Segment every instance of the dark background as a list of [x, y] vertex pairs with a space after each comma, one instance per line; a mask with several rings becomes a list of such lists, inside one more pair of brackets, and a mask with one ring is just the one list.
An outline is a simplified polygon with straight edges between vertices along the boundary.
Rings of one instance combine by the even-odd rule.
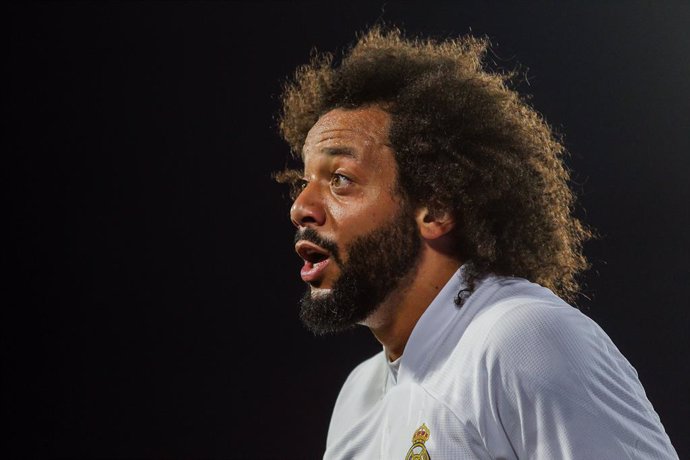
[[9, 271], [3, 278], [2, 337], [3, 458], [320, 458], [331, 410], [340, 386], [352, 367], [381, 348], [365, 328], [336, 337], [314, 338], [297, 320], [297, 301], [303, 290], [284, 190], [272, 182], [269, 174], [283, 166], [288, 152], [274, 128], [281, 82], [308, 57], [312, 47], [334, 51], [352, 42], [356, 32], [380, 20], [400, 25], [409, 33], [445, 37], [471, 32], [493, 40], [492, 65], [509, 70], [518, 68], [525, 77], [518, 86], [564, 138], [580, 203], [579, 215], [603, 235], [584, 248], [593, 263], [579, 307], [603, 327], [636, 369], [681, 458], [690, 458], [688, 346], [690, 149], [690, 4], [683, 2], [610, 2], [582, 4], [484, 2], [412, 3], [391, 1], [359, 3], [187, 2], [79, 2], [15, 3], [4, 6], [3, 108], [5, 115], [2, 179], [9, 232], [1, 256]]

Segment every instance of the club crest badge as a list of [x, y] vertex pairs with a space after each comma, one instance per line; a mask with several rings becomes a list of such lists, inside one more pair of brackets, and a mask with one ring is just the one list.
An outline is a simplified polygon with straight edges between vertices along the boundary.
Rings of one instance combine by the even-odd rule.
[[426, 448], [425, 443], [430, 438], [430, 429], [423, 423], [414, 433], [412, 439], [413, 444], [406, 455], [405, 460], [430, 460], [430, 456]]

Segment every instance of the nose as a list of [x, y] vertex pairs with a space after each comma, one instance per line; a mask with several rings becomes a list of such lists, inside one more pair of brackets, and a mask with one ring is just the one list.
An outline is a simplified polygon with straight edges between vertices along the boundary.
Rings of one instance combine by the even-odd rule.
[[320, 226], [324, 224], [326, 214], [323, 206], [321, 194], [319, 192], [319, 184], [315, 181], [309, 181], [299, 194], [295, 200], [290, 210], [290, 217], [293, 224], [298, 228], [312, 226]]

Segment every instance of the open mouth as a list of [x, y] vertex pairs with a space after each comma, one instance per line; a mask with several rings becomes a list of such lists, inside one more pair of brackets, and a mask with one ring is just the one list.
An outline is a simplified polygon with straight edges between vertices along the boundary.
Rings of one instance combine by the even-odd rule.
[[299, 241], [295, 247], [297, 253], [304, 261], [309, 263], [316, 264], [325, 260], [329, 258], [330, 254], [324, 249], [312, 243], [304, 241]]
[[295, 245], [295, 249], [298, 255], [303, 259], [304, 263], [300, 273], [303, 280], [306, 282], [313, 284], [317, 284], [322, 276], [324, 271], [330, 260], [330, 253], [324, 249], [310, 242], [301, 240]]

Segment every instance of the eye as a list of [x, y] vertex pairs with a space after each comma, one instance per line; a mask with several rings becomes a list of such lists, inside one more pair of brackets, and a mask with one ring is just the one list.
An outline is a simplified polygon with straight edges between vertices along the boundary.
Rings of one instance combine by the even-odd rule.
[[331, 178], [331, 186], [335, 188], [343, 188], [351, 184], [352, 184], [352, 180], [348, 177], [342, 174], [338, 173], [334, 173]]

